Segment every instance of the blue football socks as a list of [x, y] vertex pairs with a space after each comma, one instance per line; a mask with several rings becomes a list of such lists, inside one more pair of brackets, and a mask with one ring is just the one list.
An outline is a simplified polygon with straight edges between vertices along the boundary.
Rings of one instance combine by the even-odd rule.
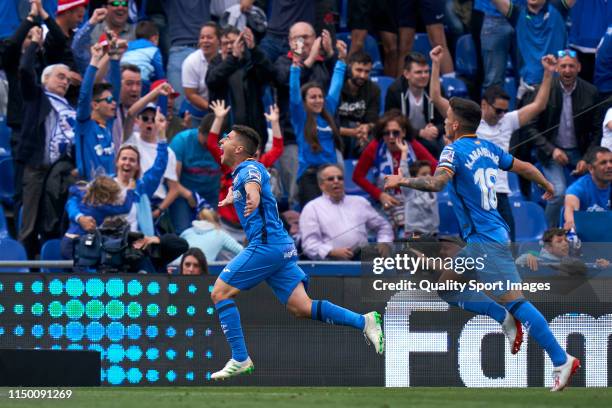
[[313, 300], [311, 308], [311, 319], [338, 325], [350, 326], [358, 329], [363, 330], [365, 326], [365, 318], [361, 315], [332, 303], [325, 300]]
[[564, 365], [567, 360], [567, 356], [565, 352], [561, 347], [552, 333], [544, 316], [528, 301], [524, 299], [520, 299], [506, 304], [507, 310], [526, 327], [529, 333], [545, 350], [549, 356], [554, 366]]
[[438, 295], [449, 304], [474, 313], [482, 315], [486, 315], [492, 318], [501, 324], [504, 320], [506, 315], [506, 309], [482, 292], [473, 290], [458, 291], [452, 290], [446, 290], [444, 291], [438, 291]]
[[248, 359], [248, 355], [240, 321], [240, 314], [233, 299], [228, 299], [218, 302], [215, 306], [218, 313], [222, 329], [232, 350], [232, 358], [240, 363]]

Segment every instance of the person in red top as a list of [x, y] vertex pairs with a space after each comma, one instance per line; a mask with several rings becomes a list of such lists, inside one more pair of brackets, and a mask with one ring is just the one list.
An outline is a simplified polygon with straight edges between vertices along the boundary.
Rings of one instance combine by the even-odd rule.
[[[374, 199], [379, 201], [392, 224], [397, 235], [404, 224], [404, 197], [400, 190], [384, 192], [383, 188], [385, 175], [397, 174], [401, 158], [401, 151], [398, 144], [400, 140], [406, 139], [409, 143], [408, 157], [409, 161], [408, 165], [417, 160], [424, 160], [430, 162], [433, 174], [437, 165], [437, 161], [425, 147], [413, 137], [413, 131], [409, 123], [399, 110], [391, 110], [379, 119], [374, 129], [375, 138], [368, 144], [362, 153], [355, 168], [352, 180]], [[373, 167], [375, 182], [368, 180], [367, 173]]]
[[[210, 107], [215, 116], [214, 120], [207, 138], [207, 147], [214, 159], [221, 167], [222, 174], [219, 195], [219, 201], [222, 201], [227, 195], [229, 189], [232, 185], [232, 172], [231, 168], [221, 163], [221, 156], [222, 152], [219, 146], [219, 134], [224, 125], [225, 119], [230, 110], [230, 106], [226, 106], [223, 100], [212, 101]], [[282, 154], [284, 147], [282, 134], [279, 119], [279, 110], [277, 106], [274, 105], [270, 107], [270, 113], [264, 113], [265, 118], [271, 123], [272, 127], [273, 139], [272, 147], [268, 152], [261, 154], [265, 146], [260, 146], [261, 150], [256, 157], [265, 167], [271, 167]], [[237, 230], [242, 230], [239, 219], [233, 205], [219, 206], [218, 212], [221, 219], [232, 235], [236, 238]]]

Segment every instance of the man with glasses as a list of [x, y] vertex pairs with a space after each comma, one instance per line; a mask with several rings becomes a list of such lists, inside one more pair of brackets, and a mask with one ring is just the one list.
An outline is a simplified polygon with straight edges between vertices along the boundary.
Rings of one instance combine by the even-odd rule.
[[105, 24], [97, 25], [90, 35], [91, 41], [93, 43], [97, 42], [100, 36], [104, 33], [108, 31], [112, 32], [116, 36], [129, 42], [135, 39], [135, 25], [128, 22], [129, 15], [128, 10], [128, 0], [110, 0], [106, 2], [105, 7], [107, 11], [104, 23]]
[[[544, 69], [543, 81], [534, 100], [520, 109], [509, 112], [509, 106], [510, 96], [500, 87], [496, 85], [486, 88], [481, 102], [482, 118], [477, 130], [477, 134], [479, 138], [490, 141], [508, 152], [512, 133], [530, 122], [545, 110], [550, 94], [553, 74], [556, 70], [556, 59], [551, 54], [541, 58], [541, 64]], [[497, 199], [497, 210], [510, 228], [510, 240], [515, 241], [515, 230], [514, 221], [508, 197], [510, 190], [506, 171], [498, 170], [495, 188]], [[445, 113], [448, 108], [448, 101], [441, 96], [439, 74], [439, 67], [442, 54], [442, 48], [438, 46], [429, 53], [434, 67], [430, 87], [430, 94], [438, 109]]]
[[[578, 77], [581, 67], [574, 50], [559, 50], [556, 55], [558, 59], [557, 67], [558, 77], [552, 80], [549, 104], [537, 120], [524, 130], [523, 140], [533, 141], [544, 174], [555, 186], [555, 196], [547, 203], [546, 214], [549, 226], [557, 226], [566, 188], [571, 181], [570, 175], [586, 173], [587, 164], [583, 157], [590, 147], [599, 145], [602, 132], [600, 110], [596, 105], [599, 100], [598, 90], [595, 86]], [[533, 97], [531, 93], [524, 98], [528, 103]]]
[[94, 84], [96, 73], [106, 61], [105, 53], [101, 44], [95, 44], [91, 49], [91, 62], [85, 74], [78, 101], [75, 145], [76, 149], [76, 161], [80, 176], [87, 180], [94, 178], [100, 170], [108, 174], [114, 173], [114, 164], [115, 152], [112, 131], [113, 125], [116, 115], [116, 105], [120, 92], [120, 75], [119, 60], [121, 56], [121, 52], [117, 42], [113, 41], [110, 46], [110, 68], [111, 84], [105, 83]]
[[322, 192], [321, 196], [307, 203], [300, 216], [300, 231], [302, 238], [302, 247], [305, 255], [314, 260], [330, 259], [337, 260], [351, 260], [358, 256], [358, 250], [363, 246], [368, 244], [368, 230], [375, 231], [378, 243], [386, 243], [393, 242], [394, 237], [392, 228], [388, 221], [378, 213], [364, 197], [345, 194], [343, 170], [338, 165], [329, 164], [321, 167], [317, 174], [318, 183]]

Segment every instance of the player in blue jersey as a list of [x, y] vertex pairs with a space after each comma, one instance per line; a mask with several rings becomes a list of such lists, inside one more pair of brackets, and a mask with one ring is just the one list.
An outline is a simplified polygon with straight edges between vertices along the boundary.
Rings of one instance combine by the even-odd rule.
[[355, 327], [363, 332], [367, 340], [373, 344], [377, 353], [382, 354], [384, 349], [384, 339], [381, 327], [381, 317], [376, 311], [361, 315], [324, 300], [311, 300], [306, 292], [308, 277], [297, 264], [297, 252], [292, 239], [286, 232], [280, 219], [275, 198], [271, 190], [270, 176], [265, 167], [255, 159], [260, 141], [258, 134], [250, 127], [234, 125], [229, 135], [220, 141], [222, 150], [221, 163], [232, 168], [233, 184], [226, 197], [218, 206], [223, 206], [233, 203], [249, 242], [248, 246], [225, 267], [215, 283], [211, 297], [218, 313], [222, 328], [232, 350], [232, 357], [222, 370], [212, 374], [211, 378], [216, 380], [254, 371], [254, 365], [248, 354], [241, 326], [239, 313], [233, 298], [241, 291], [248, 290], [265, 280], [275, 294], [293, 315], [300, 318], [309, 318], [328, 323]]
[[[457, 291], [438, 291], [439, 296], [450, 304], [475, 313], [487, 315], [499, 322], [510, 343], [513, 355], [519, 351], [523, 336], [521, 323], [527, 327], [531, 335], [547, 352], [553, 363], [553, 386], [551, 391], [560, 391], [567, 385], [570, 378], [580, 365], [579, 360], [565, 352], [552, 334], [544, 317], [523, 295], [520, 290], [509, 290], [506, 281], [521, 283], [509, 249], [508, 227], [496, 209], [497, 204], [495, 186], [498, 169], [515, 172], [545, 189], [544, 199], [550, 199], [554, 192], [553, 186], [533, 165], [515, 158], [493, 143], [477, 138], [476, 131], [481, 121], [481, 109], [474, 101], [453, 97], [449, 102], [445, 124], [446, 135], [451, 143], [442, 151], [434, 177], [404, 178], [401, 174], [386, 176], [385, 189], [393, 189], [401, 186], [424, 191], [440, 192], [449, 184], [450, 195], [461, 229], [461, 234], [467, 245], [459, 256], [475, 258], [484, 257], [485, 268], [477, 272], [477, 280], [487, 283], [501, 282], [499, 289], [491, 292], [504, 306], [497, 303], [482, 291], [471, 290]], [[447, 273], [443, 273], [441, 280], [453, 279]]]

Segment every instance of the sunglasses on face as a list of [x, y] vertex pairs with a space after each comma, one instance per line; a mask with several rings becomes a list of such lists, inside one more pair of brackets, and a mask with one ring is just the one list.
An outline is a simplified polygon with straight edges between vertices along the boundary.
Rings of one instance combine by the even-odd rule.
[[116, 7], [128, 7], [128, 2], [126, 1], [112, 1], [106, 4]]
[[345, 180], [343, 179], [345, 178], [341, 175], [336, 175], [334, 176], [330, 176], [325, 178], [325, 181], [332, 182], [336, 180], [341, 181]]
[[562, 58], [566, 56], [568, 56], [572, 58], [576, 58], [577, 56], [577, 55], [576, 51], [572, 50], [558, 50], [557, 53], [558, 58]]
[[143, 115], [142, 117], [141, 115], [141, 119], [143, 123], [154, 122], [154, 116], [147, 116]]
[[494, 106], [491, 107], [495, 110], [496, 115], [500, 115], [505, 114], [510, 110], [508, 109], [498, 108]]
[[398, 138], [401, 136], [401, 132], [398, 130], [392, 130], [390, 131], [385, 131], [381, 134], [385, 137], [387, 137], [391, 136], [397, 138]]
[[94, 101], [98, 102], [98, 103], [103, 101], [109, 104], [113, 103], [114, 101], [114, 97], [112, 96], [108, 96], [105, 98], [99, 98]]

